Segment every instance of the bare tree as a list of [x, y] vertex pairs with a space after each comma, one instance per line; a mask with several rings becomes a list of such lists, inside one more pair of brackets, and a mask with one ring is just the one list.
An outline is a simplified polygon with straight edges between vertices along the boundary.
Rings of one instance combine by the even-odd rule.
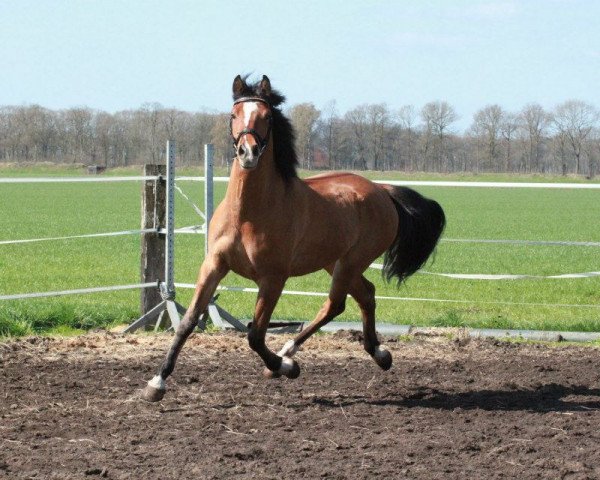
[[357, 141], [355, 131], [355, 127], [348, 120], [348, 113], [347, 113], [336, 121], [337, 127], [337, 138], [338, 136], [336, 157], [338, 166], [335, 168], [350, 169], [364, 168], [363, 164], [358, 165], [359, 157], [361, 156], [358, 152]]
[[575, 159], [575, 174], [580, 174], [582, 171], [581, 159], [584, 148], [585, 142], [592, 130], [597, 124], [600, 118], [600, 113], [594, 106], [585, 102], [577, 100], [569, 100], [556, 107], [553, 117], [553, 122], [558, 132], [567, 142]]
[[316, 124], [319, 118], [320, 113], [312, 103], [301, 103], [293, 106], [290, 110], [289, 114], [296, 133], [296, 150], [299, 156], [299, 160], [304, 167], [312, 170], [313, 148], [314, 137]]
[[417, 113], [413, 105], [404, 105], [398, 111], [397, 116], [401, 130], [399, 139], [402, 143], [403, 148], [401, 148], [400, 155], [402, 156], [401, 165], [406, 170], [410, 171], [418, 168], [416, 160], [416, 125]]
[[525, 138], [527, 143], [526, 160], [525, 168], [527, 172], [542, 172], [543, 143], [551, 118], [541, 105], [536, 103], [532, 103], [525, 106], [522, 110], [519, 116], [522, 128], [525, 134]]
[[499, 171], [499, 164], [498, 160], [500, 155], [500, 150], [499, 152], [502, 123], [504, 117], [504, 113], [502, 109], [499, 105], [488, 105], [475, 113], [471, 130], [478, 140], [483, 144], [485, 153], [485, 158], [488, 168], [495, 171]]
[[518, 119], [516, 115], [512, 113], [504, 112], [504, 113], [500, 128], [502, 137], [505, 145], [505, 152], [504, 171], [507, 172], [511, 171], [512, 167], [512, 147], [515, 136], [519, 126]]
[[102, 162], [105, 167], [111, 166], [115, 164], [115, 153], [113, 148], [113, 140], [116, 134], [114, 130], [115, 117], [105, 112], [100, 112], [96, 115], [95, 126], [95, 136], [96, 146], [94, 151], [99, 152], [102, 159]]
[[9, 136], [12, 132], [11, 126], [11, 122], [12, 116], [10, 107], [0, 107], [0, 160], [10, 160], [11, 158], [10, 151]]
[[433, 162], [437, 171], [441, 171], [445, 168], [448, 161], [452, 164], [452, 159], [447, 148], [446, 141], [449, 131], [450, 125], [458, 119], [458, 115], [453, 107], [445, 101], [435, 101], [426, 104], [421, 111], [421, 116], [425, 126], [425, 130], [427, 137], [427, 147], [425, 151], [430, 150], [429, 147], [433, 142]]
[[600, 165], [600, 128], [594, 128], [590, 134], [591, 142], [592, 146], [590, 156], [590, 170], [589, 177], [592, 178], [598, 173]]
[[142, 130], [138, 132], [145, 140], [148, 162], [157, 163], [163, 158], [163, 142], [161, 142], [160, 122], [160, 118], [163, 108], [161, 104], [157, 103], [144, 103], [139, 112], [140, 126]]
[[[600, 167], [599, 111], [586, 102], [571, 100], [556, 107], [553, 117], [537, 104], [528, 104], [516, 115], [505, 112], [497, 105], [485, 106], [474, 115], [472, 127], [460, 136], [452, 132], [452, 123], [458, 118], [454, 110], [447, 102], [430, 102], [419, 111], [407, 104], [392, 116], [385, 104], [367, 104], [356, 107], [340, 116], [334, 102], [329, 103], [321, 116], [312, 103], [295, 106], [290, 113], [298, 133], [298, 150], [304, 167], [313, 168], [314, 152], [318, 149], [329, 162], [328, 167], [346, 169], [394, 169], [434, 171], [475, 171], [479, 169], [503, 171], [575, 173], [594, 176]], [[171, 136], [178, 144], [178, 162], [190, 165], [200, 165], [205, 142], [215, 144], [217, 162], [228, 166], [232, 153], [227, 114], [216, 112], [187, 112], [154, 104], [146, 104], [139, 108], [112, 114], [83, 107], [54, 111], [35, 105], [0, 107], [0, 161], [49, 161], [94, 162], [110, 166], [164, 161], [164, 143]], [[417, 125], [419, 112], [423, 123]]]
[[[215, 148], [215, 158], [220, 160], [222, 165], [227, 165], [228, 170], [231, 166], [231, 162], [230, 161], [233, 156], [232, 149], [232, 141], [229, 128], [229, 114], [219, 114], [214, 117], [214, 121], [210, 133], [211, 142]], [[198, 121], [207, 126], [206, 118], [197, 118]], [[198, 146], [203, 149], [201, 142]]]
[[348, 129], [352, 134], [351, 141], [352, 167], [365, 171], [368, 167], [367, 155], [368, 147], [368, 130], [367, 105], [361, 105], [347, 112], [344, 118], [348, 125]]
[[6, 130], [3, 138], [3, 142], [7, 151], [7, 159], [15, 161], [30, 160], [32, 146], [30, 143], [31, 122], [29, 121], [28, 106], [22, 106], [20, 107], [8, 107], [4, 110], [6, 117], [5, 124]]
[[336, 100], [331, 100], [324, 108], [321, 117], [321, 128], [324, 141], [325, 149], [329, 163], [330, 168], [335, 169], [339, 168], [338, 157], [339, 131], [339, 118], [337, 112]]
[[23, 141], [32, 160], [35, 161], [48, 159], [51, 155], [56, 135], [57, 135], [55, 118], [52, 112], [38, 105], [32, 105], [23, 107], [23, 119], [26, 123]]
[[164, 129], [167, 139], [174, 140], [181, 137], [181, 133], [182, 129], [181, 120], [184, 113], [173, 108], [169, 109], [163, 109], [160, 116], [162, 121], [162, 126]]
[[73, 162], [78, 162], [87, 163], [90, 161], [94, 162], [95, 158], [94, 146], [95, 124], [94, 112], [90, 108], [81, 107], [79, 108], [72, 108], [63, 112], [62, 116], [66, 130], [66, 142], [67, 148]]
[[368, 105], [366, 109], [366, 113], [368, 124], [369, 151], [370, 151], [368, 167], [373, 170], [381, 170], [384, 166], [384, 154], [386, 150], [386, 132], [389, 122], [389, 113], [386, 104], [375, 104], [373, 105]]

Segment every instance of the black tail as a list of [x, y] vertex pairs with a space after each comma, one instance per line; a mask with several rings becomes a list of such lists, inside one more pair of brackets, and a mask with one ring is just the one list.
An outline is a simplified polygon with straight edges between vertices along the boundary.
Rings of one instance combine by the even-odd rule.
[[385, 253], [384, 257], [383, 276], [388, 282], [395, 276], [400, 284], [420, 268], [421, 268], [433, 251], [445, 227], [445, 215], [442, 208], [436, 201], [428, 199], [411, 189], [404, 187], [394, 187], [389, 193], [396, 207], [399, 218], [398, 233], [393, 243]]

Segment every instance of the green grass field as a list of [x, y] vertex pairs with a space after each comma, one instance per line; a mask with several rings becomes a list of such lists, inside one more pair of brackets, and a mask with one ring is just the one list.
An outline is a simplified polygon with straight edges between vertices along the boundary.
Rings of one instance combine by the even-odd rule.
[[[378, 300], [378, 319], [391, 323], [419, 325], [600, 331], [600, 277], [577, 279], [538, 279], [491, 281], [459, 280], [418, 273], [399, 289], [382, 281], [378, 270], [369, 270], [366, 275], [377, 285], [377, 295], [419, 299], [410, 301]], [[445, 237], [451, 239], [501, 239], [587, 241], [600, 242], [600, 192], [596, 190], [496, 189], [423, 187], [416, 190], [439, 201], [446, 211], [448, 222]], [[115, 231], [140, 228], [140, 182], [121, 183], [0, 184], [0, 241]], [[0, 245], [0, 295], [138, 283], [140, 239], [137, 235], [105, 238], [65, 240], [17, 245]], [[600, 247], [509, 245], [441, 242], [433, 262], [425, 266], [428, 272], [493, 274], [500, 273], [542, 275], [600, 271]], [[17, 335], [35, 332], [66, 332], [127, 322], [138, 317], [139, 290], [18, 301], [0, 301], [0, 335]], [[176, 282], [193, 283], [202, 260], [204, 239], [202, 235], [178, 235], [176, 243]], [[318, 297], [282, 296], [273, 318], [310, 320], [324, 300]], [[240, 318], [252, 318], [254, 294], [222, 292], [219, 304]], [[0, 168], [0, 176], [57, 176], [82, 175], [81, 169], [47, 166], [24, 168]], [[557, 178], [490, 175], [466, 176], [410, 175], [410, 179], [514, 181], [565, 181]], [[330, 281], [326, 273], [318, 273], [306, 277], [289, 279], [286, 289], [326, 292]], [[176, 204], [177, 227], [199, 224], [200, 219], [179, 195]], [[180, 181], [178, 185], [202, 207], [202, 183]], [[253, 286], [251, 282], [230, 273], [222, 284], [233, 286]], [[407, 179], [405, 174], [368, 172], [370, 178]], [[358, 309], [350, 301], [342, 320], [358, 320]], [[185, 306], [191, 297], [191, 290], [179, 289], [176, 297]], [[217, 202], [223, 197], [226, 184], [217, 182], [215, 189]], [[108, 174], [128, 175], [139, 174], [138, 169], [119, 169]], [[182, 169], [181, 175], [198, 175], [198, 170]], [[446, 300], [451, 302], [427, 301], [422, 299]], [[567, 178], [571, 182], [583, 180]]]

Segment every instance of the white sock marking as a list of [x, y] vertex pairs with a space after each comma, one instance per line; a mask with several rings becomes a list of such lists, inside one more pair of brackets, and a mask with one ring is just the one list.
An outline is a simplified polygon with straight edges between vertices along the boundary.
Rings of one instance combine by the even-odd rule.
[[378, 346], [374, 348], [376, 349], [375, 350], [374, 357], [379, 360], [383, 359], [386, 355], [387, 354], [387, 350], [383, 349]]
[[162, 378], [160, 375], [155, 375], [148, 383], [149, 386], [156, 389], [161, 390], [166, 390], [166, 383]]
[[298, 350], [298, 346], [296, 345], [294, 340], [289, 340], [282, 348], [278, 353], [279, 356], [285, 357], [289, 357], [291, 358]]

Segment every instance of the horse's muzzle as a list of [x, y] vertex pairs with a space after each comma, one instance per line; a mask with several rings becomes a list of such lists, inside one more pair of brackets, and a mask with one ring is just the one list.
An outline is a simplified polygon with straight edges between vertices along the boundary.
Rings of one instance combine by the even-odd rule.
[[253, 170], [258, 165], [258, 161], [259, 157], [254, 157], [250, 158], [244, 157], [240, 157], [238, 156], [237, 158], [241, 168], [245, 170]]
[[257, 144], [250, 145], [246, 140], [245, 142], [240, 144], [237, 149], [237, 157], [239, 162], [242, 169], [250, 170], [255, 168], [257, 165], [262, 152], [260, 150]]

